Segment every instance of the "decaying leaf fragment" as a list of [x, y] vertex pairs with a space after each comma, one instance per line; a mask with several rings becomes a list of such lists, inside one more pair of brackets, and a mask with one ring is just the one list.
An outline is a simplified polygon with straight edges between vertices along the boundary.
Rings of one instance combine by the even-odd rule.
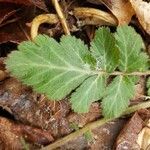
[[142, 0], [130, 0], [131, 3], [133, 8], [134, 8], [136, 15], [139, 21], [147, 33], [150, 34], [150, 2], [145, 2]]
[[140, 147], [136, 141], [138, 137], [138, 134], [142, 128], [143, 124], [143, 121], [140, 116], [136, 113], [135, 113], [128, 123], [125, 126], [122, 130], [117, 139], [116, 144], [116, 150], [134, 149], [139, 150], [140, 150]]
[[[78, 7], [73, 9], [73, 15], [78, 19], [76, 20], [80, 20], [80, 23], [78, 23], [79, 26], [90, 25], [100, 25], [98, 26], [105, 25], [116, 26], [118, 23], [116, 18], [111, 14], [104, 11], [92, 8], [82, 7]], [[42, 14], [40, 15], [35, 17], [32, 22], [31, 31], [31, 38], [33, 39], [37, 36], [39, 27], [42, 23], [54, 24], [59, 23], [59, 17], [55, 14]], [[73, 29], [70, 30], [73, 32]]]
[[147, 123], [147, 127], [144, 127], [140, 133], [139, 132], [137, 143], [140, 145], [141, 149], [148, 150], [150, 149], [150, 118], [149, 121]]
[[135, 12], [134, 12], [133, 8], [132, 8], [130, 3], [128, 2], [130, 1], [124, 0], [112, 0], [111, 4], [112, 2], [111, 9], [109, 6], [109, 8], [116, 17], [118, 19], [118, 23], [119, 25], [128, 24], [130, 21]]
[[[49, 132], [36, 128], [29, 126], [18, 123], [16, 123], [8, 119], [1, 117], [0, 118], [0, 150], [19, 150], [24, 149], [24, 144], [23, 146], [22, 139], [26, 140], [25, 141], [25, 143], [31, 143], [39, 145], [46, 145], [53, 141], [54, 140], [52, 136]], [[32, 147], [31, 149], [33, 149]]]
[[135, 13], [134, 10], [131, 5], [129, 1], [127, 0], [110, 0], [112, 1], [108, 0], [88, 0], [89, 2], [97, 4], [101, 4], [103, 3], [114, 15], [118, 20], [118, 24], [120, 25], [127, 24], [129, 23], [132, 17]]
[[75, 8], [73, 12], [76, 18], [81, 19], [82, 21], [82, 25], [86, 25], [84, 24], [89, 25], [110, 25], [112, 26], [117, 25], [117, 19], [111, 14], [104, 11], [92, 8], [80, 7], [76, 7], [78, 8]]

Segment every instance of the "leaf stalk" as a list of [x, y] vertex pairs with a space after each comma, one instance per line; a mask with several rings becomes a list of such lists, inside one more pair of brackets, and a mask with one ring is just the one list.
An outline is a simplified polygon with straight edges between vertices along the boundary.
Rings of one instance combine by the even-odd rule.
[[110, 73], [103, 71], [99, 71], [99, 74], [103, 75], [107, 74], [106, 75], [116, 76], [120, 75], [125, 76], [123, 75], [130, 76], [145, 76], [150, 75], [150, 71], [140, 72], [133, 72], [129, 73], [125, 72], [121, 72], [117, 71]]

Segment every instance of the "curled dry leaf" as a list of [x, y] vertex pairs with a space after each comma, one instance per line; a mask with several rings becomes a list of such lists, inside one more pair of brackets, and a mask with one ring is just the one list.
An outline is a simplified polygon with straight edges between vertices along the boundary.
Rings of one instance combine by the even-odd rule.
[[137, 142], [140, 146], [141, 149], [148, 150], [150, 149], [150, 119], [149, 119], [146, 125], [148, 126], [146, 127], [144, 127], [140, 133], [139, 133]]
[[42, 14], [38, 16], [33, 19], [31, 26], [31, 38], [33, 39], [37, 36], [38, 32], [39, 26], [44, 23], [55, 24], [59, 22], [59, 20], [56, 14]]
[[97, 9], [91, 8], [77, 7], [79, 8], [75, 8], [73, 12], [76, 18], [80, 19], [81, 21], [82, 19], [82, 25], [88, 24], [89, 25], [117, 25], [117, 21], [115, 17], [112, 15], [104, 11], [99, 10]]
[[145, 2], [142, 0], [130, 0], [131, 3], [133, 8], [134, 8], [136, 15], [139, 21], [147, 33], [150, 34], [150, 2]]
[[[78, 7], [73, 10], [73, 15], [78, 19], [76, 20], [81, 20], [80, 25], [80, 26], [89, 25], [108, 25], [115, 26], [117, 25], [117, 21], [115, 17], [111, 14], [107, 13], [107, 12], [96, 9], [90, 8]], [[38, 32], [39, 26], [44, 23], [55, 24], [59, 22], [58, 16], [55, 14], [42, 14], [40, 15], [35, 17], [32, 22], [31, 29], [31, 38], [33, 39], [37, 36]], [[71, 31], [73, 31], [72, 28]]]
[[108, 0], [88, 0], [89, 2], [97, 4], [101, 4], [103, 3], [114, 15], [118, 20], [118, 24], [120, 25], [127, 24], [129, 23], [132, 17], [135, 13], [134, 10], [131, 5], [129, 1], [127, 0], [110, 0], [112, 1]]

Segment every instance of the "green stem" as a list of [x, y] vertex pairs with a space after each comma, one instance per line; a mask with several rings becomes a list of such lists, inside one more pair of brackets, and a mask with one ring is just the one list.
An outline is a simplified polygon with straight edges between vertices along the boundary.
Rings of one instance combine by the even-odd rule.
[[111, 73], [109, 73], [104, 71], [100, 71], [97, 73], [101, 74], [105, 74], [103, 75], [107, 74], [115, 76], [119, 75], [123, 75], [134, 76], [145, 76], [150, 75], [150, 71], [140, 72], [133, 72], [129, 73], [116, 71]]
[[[49, 145], [41, 149], [44, 150], [52, 150], [57, 148], [74, 139], [78, 137], [79, 136], [83, 135], [85, 133], [90, 130], [92, 130], [98, 127], [103, 125], [108, 122], [113, 120], [116, 118], [108, 119], [103, 118], [88, 124], [83, 127], [83, 128], [76, 131], [64, 137]], [[130, 107], [123, 113], [123, 115], [127, 115], [132, 113], [140, 109], [149, 108], [150, 106], [150, 101], [146, 101], [148, 102], [144, 102]]]

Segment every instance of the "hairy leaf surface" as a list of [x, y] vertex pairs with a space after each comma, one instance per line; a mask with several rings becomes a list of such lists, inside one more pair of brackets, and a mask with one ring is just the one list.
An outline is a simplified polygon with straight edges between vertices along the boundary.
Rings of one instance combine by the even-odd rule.
[[116, 42], [114, 36], [111, 34], [109, 29], [107, 28], [101, 28], [97, 30], [95, 37], [92, 43], [91, 44], [91, 50], [94, 57], [95, 55], [95, 57], [97, 61], [97, 69], [99, 70], [108, 71], [106, 72], [111, 72], [115, 70], [118, 64], [119, 58], [119, 52], [117, 47], [116, 46]]
[[[49, 36], [44, 36], [40, 35], [35, 39], [35, 43], [31, 42], [24, 42], [18, 47], [20, 51], [14, 51], [9, 57], [7, 61], [7, 67], [12, 73], [14, 75], [20, 78], [25, 84], [32, 85], [35, 90], [42, 93], [46, 94], [50, 98], [54, 100], [58, 100], [63, 98], [79, 85], [87, 78], [93, 75], [93, 71], [90, 68], [91, 64], [87, 61], [86, 56], [88, 55], [90, 56], [88, 49], [80, 40], [70, 36], [64, 36], [61, 40], [60, 44], [53, 39], [48, 37]], [[71, 43], [67, 42], [71, 40]]]
[[[142, 51], [143, 46], [143, 42], [140, 36], [131, 27], [125, 26], [118, 27], [116, 35], [111, 34], [108, 28], [103, 27], [98, 30], [94, 39], [91, 43], [90, 50], [88, 48], [81, 40], [71, 36], [63, 36], [59, 42], [45, 35], [40, 35], [32, 42], [30, 41], [21, 43], [18, 47], [18, 51], [13, 51], [9, 56], [6, 62], [7, 69], [16, 77], [26, 84], [32, 86], [34, 90], [47, 96], [52, 100], [60, 100], [71, 94], [70, 101], [75, 112], [79, 112], [81, 113], [88, 112], [90, 106], [92, 102], [103, 99], [102, 102], [103, 112], [106, 118], [117, 117], [127, 108], [130, 99], [134, 96], [135, 77], [134, 73], [142, 71], [147, 69], [148, 56]], [[107, 84], [109, 76], [113, 79], [111, 83]], [[148, 81], [148, 87], [150, 90], [150, 81]], [[124, 73], [128, 72], [128, 76]]]
[[103, 110], [104, 115], [108, 117], [109, 118], [117, 117], [128, 107], [129, 101], [134, 95], [135, 91], [135, 81], [132, 77], [122, 76], [117, 76], [107, 88], [105, 97], [102, 102]]
[[142, 71], [146, 70], [148, 66], [147, 61], [148, 63], [148, 56], [141, 50], [144, 48], [144, 44], [140, 35], [136, 33], [134, 29], [130, 27], [127, 26], [117, 27], [117, 31], [115, 35], [117, 42], [118, 48], [119, 46], [120, 54], [119, 67], [120, 71], [127, 72], [138, 71]]
[[103, 94], [104, 95], [106, 83], [106, 77], [104, 76], [93, 76], [89, 78], [75, 91], [77, 92], [73, 93], [71, 98], [72, 106], [74, 110], [74, 111], [82, 113], [84, 112], [88, 112], [90, 106], [92, 102], [96, 101], [102, 98]]

